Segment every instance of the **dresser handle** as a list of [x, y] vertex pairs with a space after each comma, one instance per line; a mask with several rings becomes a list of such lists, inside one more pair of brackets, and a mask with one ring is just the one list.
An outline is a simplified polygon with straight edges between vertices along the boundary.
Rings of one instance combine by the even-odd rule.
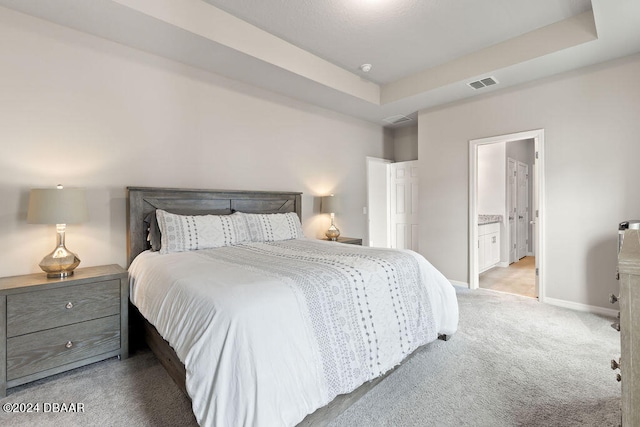
[[617, 362], [615, 359], [612, 359], [611, 362], [611, 369], [614, 370], [620, 369], [620, 358]]
[[70, 341], [68, 341], [65, 345], [66, 348], [69, 349], [73, 347], [73, 343]]
[[71, 309], [73, 308], [73, 304], [72, 302], [68, 302], [65, 306], [66, 309]]

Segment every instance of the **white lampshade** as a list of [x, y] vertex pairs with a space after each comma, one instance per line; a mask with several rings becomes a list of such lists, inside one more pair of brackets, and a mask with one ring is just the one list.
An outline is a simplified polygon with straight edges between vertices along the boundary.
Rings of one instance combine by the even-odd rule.
[[33, 189], [30, 191], [29, 204], [27, 218], [27, 223], [44, 224], [69, 224], [85, 222], [88, 218], [88, 211], [84, 188], [48, 188], [46, 189]]
[[340, 211], [340, 204], [338, 199], [333, 194], [331, 195], [322, 197], [321, 202], [321, 213], [336, 213]]

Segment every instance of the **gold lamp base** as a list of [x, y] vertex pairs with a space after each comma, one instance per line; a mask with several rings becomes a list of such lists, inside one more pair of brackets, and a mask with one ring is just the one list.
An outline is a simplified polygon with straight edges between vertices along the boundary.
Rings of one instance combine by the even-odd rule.
[[76, 254], [68, 250], [65, 246], [65, 225], [57, 225], [57, 247], [49, 254], [43, 258], [39, 265], [42, 270], [47, 273], [47, 278], [64, 278], [73, 275], [73, 270], [79, 265], [81, 261]]
[[62, 248], [58, 247], [54, 251], [43, 258], [39, 265], [42, 270], [47, 273], [47, 278], [64, 278], [73, 275], [73, 270], [80, 264], [80, 260], [77, 255], [69, 251], [63, 247]]
[[340, 236], [340, 232], [338, 228], [333, 224], [331, 226], [325, 233], [326, 236], [329, 240], [336, 241], [339, 236]]

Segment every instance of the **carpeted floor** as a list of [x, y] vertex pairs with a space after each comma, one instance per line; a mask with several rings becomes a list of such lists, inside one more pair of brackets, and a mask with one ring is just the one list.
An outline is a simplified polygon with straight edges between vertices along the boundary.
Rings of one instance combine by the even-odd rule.
[[[609, 327], [612, 319], [541, 304], [534, 299], [482, 290], [471, 291], [457, 287], [461, 317], [458, 333], [448, 342], [438, 341], [427, 346], [331, 423], [333, 427], [376, 426], [618, 426], [620, 388], [609, 366], [611, 357], [619, 354], [619, 334]], [[152, 354], [147, 351], [139, 351], [126, 361], [112, 359], [10, 390], [0, 404], [37, 402], [84, 403], [84, 413], [61, 413], [0, 414], [0, 425], [25, 426], [196, 426], [188, 399], [184, 397]]]

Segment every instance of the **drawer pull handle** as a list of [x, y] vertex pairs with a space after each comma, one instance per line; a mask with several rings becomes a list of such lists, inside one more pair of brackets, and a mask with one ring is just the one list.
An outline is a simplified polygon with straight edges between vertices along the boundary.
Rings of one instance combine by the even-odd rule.
[[69, 349], [73, 347], [73, 343], [70, 341], [68, 341], [65, 345], [66, 348]]
[[65, 306], [66, 309], [71, 309], [73, 308], [73, 304], [72, 302], [68, 302]]
[[617, 362], [615, 359], [612, 359], [611, 362], [611, 369], [614, 370], [620, 369], [620, 358]]

